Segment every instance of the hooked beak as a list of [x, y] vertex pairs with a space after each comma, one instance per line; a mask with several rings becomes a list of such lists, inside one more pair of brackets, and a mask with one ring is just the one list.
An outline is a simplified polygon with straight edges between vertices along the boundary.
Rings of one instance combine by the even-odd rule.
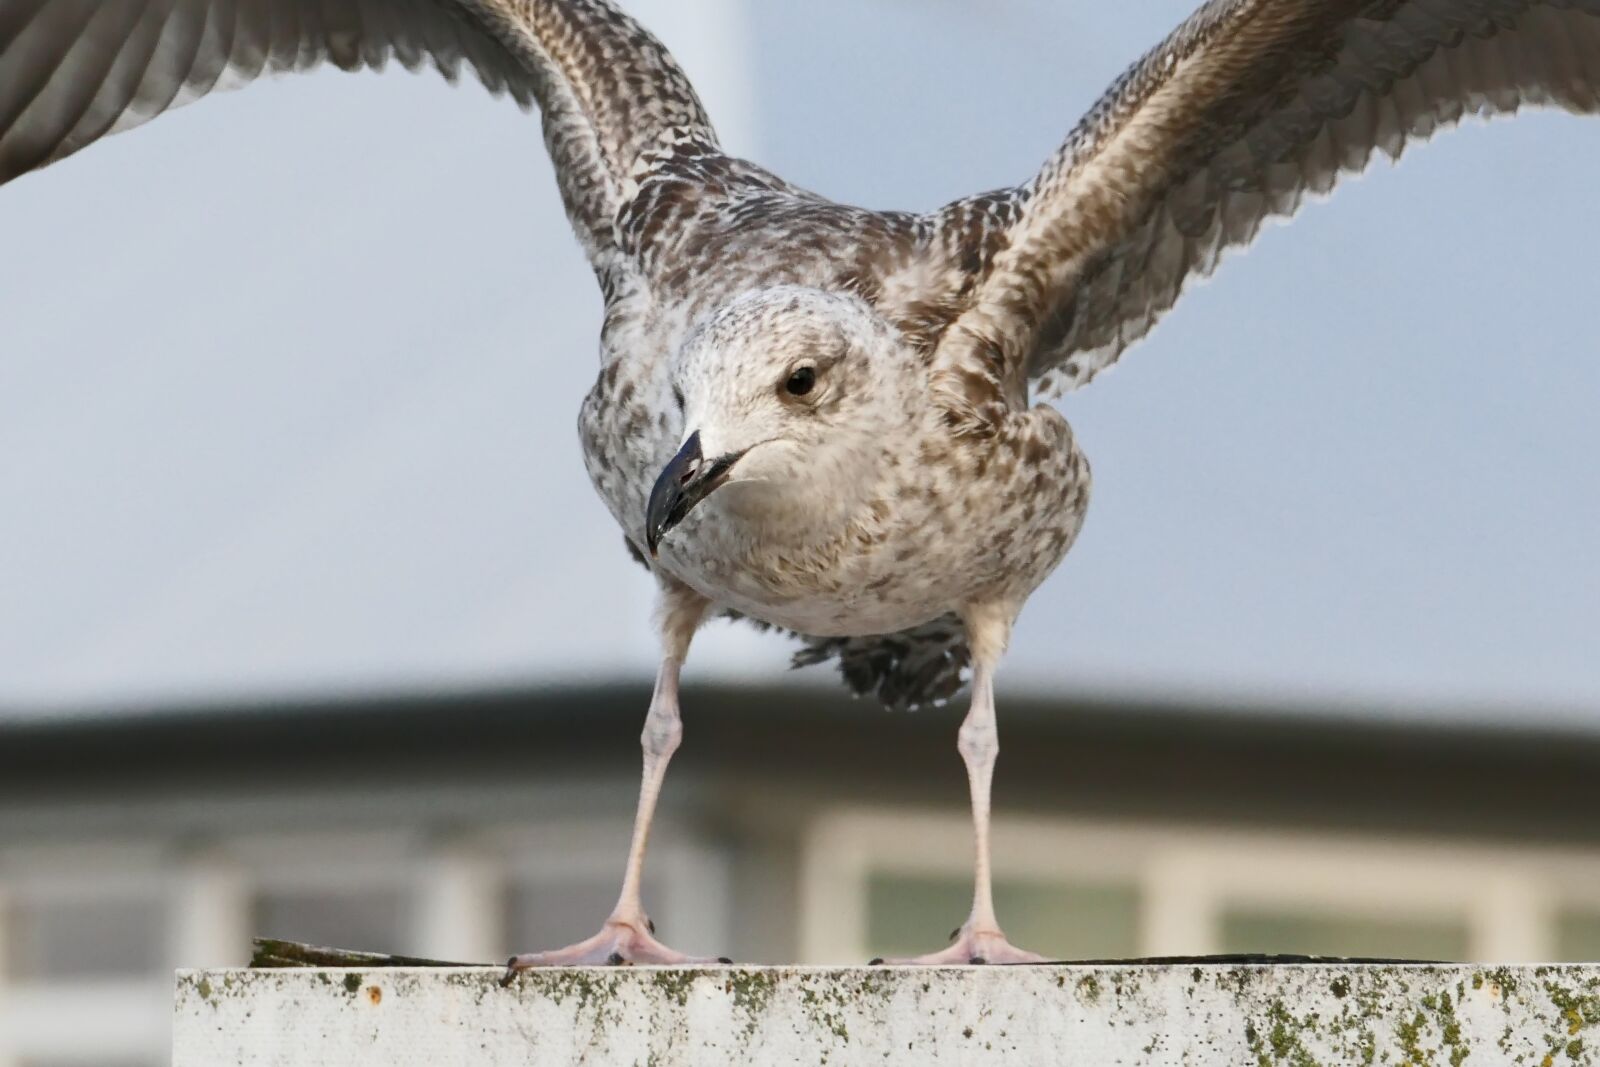
[[743, 453], [728, 454], [709, 461], [703, 457], [699, 435], [697, 430], [688, 439], [662, 472], [653, 488], [647, 505], [646, 526], [646, 542], [652, 558], [657, 557], [659, 543], [665, 534], [680, 523], [703, 499], [727, 481], [729, 473]]

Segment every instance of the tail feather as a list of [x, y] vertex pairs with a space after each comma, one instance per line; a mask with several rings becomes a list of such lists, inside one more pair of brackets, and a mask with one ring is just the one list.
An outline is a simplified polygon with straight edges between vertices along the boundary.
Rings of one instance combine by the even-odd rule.
[[[804, 646], [792, 656], [791, 667], [797, 669], [836, 661], [842, 678], [855, 696], [873, 696], [890, 711], [910, 711], [927, 706], [942, 706], [956, 696], [968, 682], [971, 657], [963, 623], [952, 613], [911, 629], [890, 634], [859, 637], [816, 637], [785, 630], [729, 609], [723, 617], [748, 623], [763, 631], [778, 630], [798, 639]], [[632, 559], [648, 568], [648, 561], [631, 539], [626, 544]]]
[[971, 659], [964, 628], [959, 618], [952, 614], [906, 631], [876, 636], [823, 638], [797, 635], [805, 645], [792, 659], [794, 669], [836, 660], [842, 678], [856, 696], [873, 696], [891, 711], [907, 711], [930, 705], [941, 706], [957, 695], [966, 683]]

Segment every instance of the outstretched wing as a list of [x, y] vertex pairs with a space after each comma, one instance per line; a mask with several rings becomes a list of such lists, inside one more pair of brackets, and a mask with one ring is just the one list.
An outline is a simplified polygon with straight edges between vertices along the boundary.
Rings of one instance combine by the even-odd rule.
[[1009, 193], [1006, 230], [986, 233], [992, 265], [946, 339], [942, 357], [954, 398], [980, 419], [986, 406], [1015, 402], [1033, 378], [1046, 393], [1073, 389], [1113, 362], [1175, 302], [1188, 278], [1212, 272], [1225, 249], [1250, 242], [1268, 217], [1290, 215], [1308, 194], [1327, 194], [1340, 176], [1363, 169], [1377, 150], [1397, 159], [1406, 145], [1470, 115], [1508, 114], [1523, 105], [1555, 105], [1576, 112], [1600, 111], [1600, 0], [1211, 0], [1119, 80], [1030, 184]]
[[213, 91], [247, 84], [263, 74], [305, 70], [328, 62], [346, 70], [378, 69], [392, 58], [411, 70], [429, 64], [453, 82], [464, 64], [490, 89], [542, 110], [545, 134], [569, 216], [592, 261], [602, 273], [619, 257], [615, 218], [629, 191], [630, 174], [643, 155], [690, 141], [700, 151], [715, 151], [715, 136], [693, 89], [663, 46], [607, 0], [0, 0], [0, 183], [63, 158], [112, 133], [128, 129]]

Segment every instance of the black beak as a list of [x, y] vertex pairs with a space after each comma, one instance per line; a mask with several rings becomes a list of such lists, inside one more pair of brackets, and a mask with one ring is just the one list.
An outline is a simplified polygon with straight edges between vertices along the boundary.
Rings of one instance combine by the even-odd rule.
[[680, 450], [667, 465], [654, 485], [648, 502], [646, 520], [646, 542], [652, 558], [657, 556], [659, 543], [665, 534], [680, 523], [702, 500], [725, 482], [731, 469], [742, 454], [731, 454], [709, 461], [703, 456], [698, 431], [690, 435]]

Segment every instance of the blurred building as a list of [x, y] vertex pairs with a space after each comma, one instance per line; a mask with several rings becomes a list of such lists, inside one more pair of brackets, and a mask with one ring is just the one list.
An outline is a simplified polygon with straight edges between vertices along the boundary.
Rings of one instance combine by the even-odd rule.
[[[467, 961], [490, 961], [591, 933], [612, 905], [634, 804], [645, 686], [169, 711], [0, 725], [0, 1063], [7, 1067], [154, 1065], [165, 1057], [171, 968], [243, 963], [253, 934]], [[996, 834], [1001, 915], [1015, 940], [1069, 959], [1245, 951], [1511, 960], [1600, 958], [1600, 822], [1593, 811], [1600, 737], [1363, 722], [1309, 712], [1296, 716], [1003, 695]], [[686, 743], [672, 767], [648, 866], [647, 903], [666, 941], [687, 950], [757, 961], [850, 962], [935, 948], [967, 910], [970, 844], [963, 772], [954, 748], [957, 708], [897, 717], [819, 687], [689, 689]]]
[[[630, 565], [584, 474], [570, 420], [593, 376], [599, 297], [563, 217], [538, 132], [524, 115], [421, 80], [323, 74], [198, 106], [7, 189], [0, 199], [0, 429], [0, 702], [60, 714], [28, 723], [0, 714], [0, 1067], [150, 1067], [165, 1060], [172, 967], [241, 964], [254, 934], [479, 962], [588, 935], [612, 905], [632, 817], [647, 685], [70, 715], [147, 694], [438, 686], [446, 680], [630, 675], [653, 664], [648, 575]], [[1596, 452], [1596, 374], [1588, 299], [1592, 239], [1571, 210], [1589, 199], [1596, 142], [1551, 115], [1445, 138], [1240, 258], [1070, 411], [1106, 487], [1070, 564], [1035, 598], [1004, 676], [1069, 694], [1085, 683], [1414, 694], [1515, 693], [1544, 708], [1595, 705], [1600, 491], [1571, 464]], [[1600, 720], [1591, 710], [1562, 735], [1546, 711], [1458, 709], [1432, 726], [1387, 707], [1256, 709], [1002, 695], [996, 833], [1001, 917], [1017, 942], [1070, 958], [1246, 951], [1516, 960], [1600, 958]], [[647, 904], [669, 944], [746, 960], [855, 961], [937, 948], [968, 907], [970, 836], [954, 709], [894, 717], [825, 689], [689, 687], [686, 743], [671, 768], [647, 872]], [[629, 0], [689, 69], [731, 149], [848, 202], [916, 208], [1028, 176], [1114, 76], [1195, 3], [919, 5], [822, 0], [807, 5]], [[697, 641], [694, 676], [749, 677], [785, 650], [721, 627]], [[253, 250], [218, 267], [218, 234], [242, 227]], [[1530, 320], [1543, 356], [1506, 375], [1503, 353], [1527, 353]], [[1516, 299], [1483, 263], [1518, 263]], [[440, 264], [471, 264], [464, 285], [441, 284]]]

